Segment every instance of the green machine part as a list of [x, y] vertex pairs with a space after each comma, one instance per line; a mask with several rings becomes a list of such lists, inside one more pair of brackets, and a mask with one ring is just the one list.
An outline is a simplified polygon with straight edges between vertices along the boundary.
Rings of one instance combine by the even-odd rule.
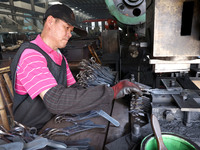
[[113, 15], [120, 23], [128, 25], [135, 25], [144, 23], [146, 20], [146, 13], [144, 13], [139, 16], [129, 16], [119, 11], [118, 6], [117, 8], [114, 2], [114, 0], [105, 0], [105, 2], [112, 16]]

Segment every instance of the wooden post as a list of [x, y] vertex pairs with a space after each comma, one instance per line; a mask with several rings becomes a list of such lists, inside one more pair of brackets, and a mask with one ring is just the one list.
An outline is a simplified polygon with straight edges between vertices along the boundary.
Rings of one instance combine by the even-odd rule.
[[8, 89], [12, 97], [14, 97], [13, 89], [11, 81], [9, 77], [8, 73], [4, 73], [3, 76], [8, 87]]
[[2, 95], [0, 93], [0, 115], [2, 123], [5, 129], [9, 131], [10, 129], [9, 123], [8, 120], [7, 115], [3, 101]]
[[1, 74], [0, 76], [0, 90], [2, 95], [4, 99], [10, 115], [12, 120], [14, 120], [13, 112], [12, 109], [13, 103], [10, 97], [8, 90], [7, 90], [5, 82]]

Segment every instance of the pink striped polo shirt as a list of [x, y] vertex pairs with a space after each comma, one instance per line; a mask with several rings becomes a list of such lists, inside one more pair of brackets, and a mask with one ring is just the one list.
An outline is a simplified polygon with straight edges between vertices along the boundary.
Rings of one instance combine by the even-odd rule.
[[[16, 93], [21, 94], [19, 95], [24, 95], [28, 93], [33, 100], [36, 96], [37, 96], [43, 91], [47, 89], [51, 88], [57, 85], [57, 83], [55, 79], [49, 70], [47, 66], [47, 62], [44, 56], [40, 53], [32, 49], [26, 49], [22, 54], [19, 61], [17, 68], [16, 75], [16, 80], [15, 87]], [[56, 64], [61, 65], [62, 61], [62, 55], [59, 50], [56, 51], [52, 49], [47, 45], [45, 44], [40, 35], [38, 35], [35, 40], [31, 41], [33, 43], [37, 45], [49, 55]], [[75, 83], [77, 83], [76, 82], [69, 68], [69, 66], [65, 57], [64, 58], [66, 62], [67, 80], [67, 86], [69, 86]]]

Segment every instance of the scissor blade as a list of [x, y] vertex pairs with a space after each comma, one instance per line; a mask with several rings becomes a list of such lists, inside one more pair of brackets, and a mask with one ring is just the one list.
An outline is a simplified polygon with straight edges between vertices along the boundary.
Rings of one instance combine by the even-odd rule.
[[120, 127], [120, 123], [115, 119], [109, 115], [104, 111], [102, 110], [97, 111], [98, 114], [103, 117], [109, 121], [114, 125], [118, 127], [119, 125]]

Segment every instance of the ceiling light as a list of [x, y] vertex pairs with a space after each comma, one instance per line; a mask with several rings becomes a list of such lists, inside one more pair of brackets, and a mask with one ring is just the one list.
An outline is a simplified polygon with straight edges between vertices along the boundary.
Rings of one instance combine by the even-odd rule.
[[7, 32], [10, 34], [17, 34], [19, 32]]
[[62, 3], [58, 1], [53, 1], [55, 2], [49, 2], [49, 6], [50, 5], [62, 4]]

